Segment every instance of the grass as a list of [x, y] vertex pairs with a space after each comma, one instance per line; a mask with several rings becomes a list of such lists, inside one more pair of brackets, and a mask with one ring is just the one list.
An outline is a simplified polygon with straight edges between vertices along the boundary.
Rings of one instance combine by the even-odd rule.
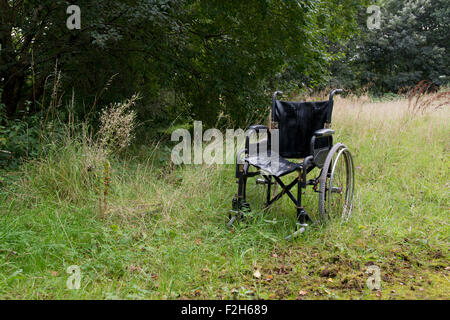
[[[448, 108], [415, 116], [408, 114], [407, 100], [375, 102], [338, 98], [334, 112], [333, 126], [337, 133], [335, 140], [344, 142], [353, 153], [356, 165], [356, 190], [353, 215], [348, 223], [333, 221], [329, 224], [311, 226], [305, 234], [293, 241], [282, 240], [295, 222], [295, 210], [287, 198], [263, 214], [255, 210], [247, 222], [239, 224], [230, 232], [225, 227], [225, 221], [236, 187], [233, 166], [197, 166], [175, 167], [159, 160], [154, 148], [142, 147], [126, 160], [112, 160], [106, 208], [99, 210], [105, 186], [103, 167], [95, 158], [95, 151], [85, 147], [82, 141], [71, 141], [51, 152], [46, 159], [30, 162], [17, 171], [4, 174], [4, 181], [0, 188], [0, 299], [11, 299], [330, 299], [447, 299], [449, 294], [449, 146]], [[365, 286], [369, 275], [365, 273], [370, 264], [381, 268], [381, 291], [371, 291]], [[81, 266], [81, 289], [67, 290], [67, 268], [71, 265]], [[309, 191], [305, 197], [307, 211], [314, 215], [317, 211], [317, 194]]]

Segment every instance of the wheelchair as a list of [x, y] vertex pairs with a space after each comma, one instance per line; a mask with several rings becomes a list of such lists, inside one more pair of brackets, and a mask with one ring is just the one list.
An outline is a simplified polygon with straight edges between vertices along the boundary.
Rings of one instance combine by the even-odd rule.
[[[287, 239], [297, 236], [305, 231], [307, 226], [315, 222], [306, 211], [302, 204], [302, 193], [309, 185], [318, 195], [318, 223], [335, 218], [346, 220], [351, 216], [354, 188], [354, 164], [352, 156], [348, 148], [342, 143], [333, 144], [333, 136], [334, 132], [331, 128], [331, 120], [334, 96], [343, 92], [340, 88], [332, 91], [327, 101], [311, 102], [294, 102], [277, 100], [277, 96], [284, 94], [279, 91], [275, 92], [272, 99], [271, 120], [270, 128], [264, 125], [253, 125], [248, 128], [245, 139], [245, 148], [237, 153], [235, 174], [238, 186], [238, 191], [232, 202], [232, 208], [228, 216], [227, 228], [231, 228], [235, 222], [243, 219], [251, 210], [246, 193], [249, 179], [254, 178], [256, 184], [262, 186], [264, 210], [268, 209], [271, 205], [286, 195], [290, 198], [295, 206], [297, 217], [295, 231], [289, 235]], [[250, 144], [250, 137], [255, 136], [267, 135], [265, 139]], [[316, 177], [308, 179], [308, 175], [315, 168], [320, 168], [320, 173]], [[284, 183], [281, 178], [295, 173], [295, 178], [289, 183]], [[271, 191], [279, 186], [281, 190], [273, 197]], [[290, 191], [297, 185], [297, 197]]]

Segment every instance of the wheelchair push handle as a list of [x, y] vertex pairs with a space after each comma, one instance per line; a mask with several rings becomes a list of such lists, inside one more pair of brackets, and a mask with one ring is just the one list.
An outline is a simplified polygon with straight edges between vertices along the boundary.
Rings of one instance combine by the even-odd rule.
[[342, 89], [336, 89], [331, 92], [329, 100], [332, 101], [333, 101], [334, 95], [339, 94], [341, 94], [345, 91]]
[[273, 94], [273, 98], [275, 98], [276, 100], [277, 95], [283, 95], [283, 92], [281, 91], [275, 91], [274, 96]]
[[275, 104], [277, 99], [277, 95], [283, 95], [283, 92], [281, 91], [275, 91], [274, 95], [273, 93], [272, 106], [272, 107], [271, 119], [273, 123], [275, 120]]

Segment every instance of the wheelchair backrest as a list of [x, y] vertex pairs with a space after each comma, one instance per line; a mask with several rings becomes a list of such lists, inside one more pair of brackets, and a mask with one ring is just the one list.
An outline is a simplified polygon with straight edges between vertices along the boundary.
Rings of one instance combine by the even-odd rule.
[[277, 122], [279, 131], [279, 155], [286, 158], [305, 158], [311, 154], [310, 145], [312, 137], [314, 132], [325, 127], [325, 123], [331, 123], [331, 115], [333, 107], [333, 102], [332, 97], [329, 101], [311, 102], [290, 102], [277, 100], [274, 96], [272, 110], [272, 121]]

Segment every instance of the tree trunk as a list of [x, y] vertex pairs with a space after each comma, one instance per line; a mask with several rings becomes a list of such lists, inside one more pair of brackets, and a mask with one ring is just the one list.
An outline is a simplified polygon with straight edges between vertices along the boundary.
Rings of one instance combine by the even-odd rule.
[[1, 97], [1, 102], [5, 103], [6, 109], [7, 117], [11, 118], [15, 115], [20, 99], [21, 92], [24, 82], [24, 74], [22, 70], [18, 70], [14, 70], [9, 78], [5, 78], [5, 83], [3, 89]]

